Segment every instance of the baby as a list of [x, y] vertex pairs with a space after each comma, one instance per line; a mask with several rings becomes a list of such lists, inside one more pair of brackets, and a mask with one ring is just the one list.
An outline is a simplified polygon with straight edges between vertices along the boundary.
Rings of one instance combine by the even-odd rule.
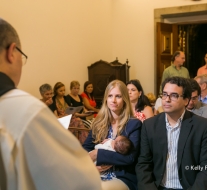
[[[114, 151], [124, 155], [129, 154], [133, 148], [134, 147], [133, 144], [127, 137], [123, 136], [118, 136], [115, 140], [111, 139], [106, 139], [101, 143], [96, 145], [95, 148], [96, 149], [103, 149], [111, 151]], [[108, 171], [101, 172], [100, 176], [103, 181], [108, 180], [110, 180], [116, 177], [114, 173], [110, 171], [106, 170]], [[94, 162], [95, 164], [97, 163], [95, 162]]]
[[118, 136], [115, 140], [111, 139], [106, 139], [101, 143], [96, 145], [95, 148], [96, 149], [103, 149], [117, 152], [121, 154], [125, 154], [123, 155], [129, 154], [133, 147], [133, 144], [132, 143], [127, 137], [123, 136]]

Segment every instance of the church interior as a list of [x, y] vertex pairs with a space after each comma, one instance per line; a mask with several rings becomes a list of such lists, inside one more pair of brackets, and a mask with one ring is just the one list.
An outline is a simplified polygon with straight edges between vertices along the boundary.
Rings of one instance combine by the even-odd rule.
[[69, 89], [70, 80], [78, 80], [81, 84], [81, 88], [83, 88], [83, 84], [88, 78], [88, 66], [99, 60], [110, 62], [114, 60], [118, 57], [119, 62], [125, 63], [127, 59], [130, 66], [129, 75], [129, 79], [139, 79], [143, 86], [146, 93], [151, 92], [157, 94], [156, 47], [157, 43], [156, 38], [156, 22], [165, 22], [164, 16], [173, 15], [175, 18], [178, 15], [182, 17], [182, 13], [187, 13], [189, 18], [187, 23], [181, 20], [177, 21], [178, 28], [186, 31], [188, 35], [193, 40], [185, 39], [189, 46], [186, 50], [186, 61], [185, 65], [189, 70], [192, 77], [195, 75], [196, 69], [203, 64], [203, 55], [207, 41], [206, 36], [207, 24], [207, 19], [196, 20], [191, 22], [190, 15], [196, 13], [203, 18], [207, 13], [207, 0], [197, 1], [188, 0], [184, 1], [179, 0], [169, 1], [160, 0], [154, 1], [141, 1], [135, 0], [131, 1], [121, 0], [117, 1], [105, 0], [90, 0], [86, 1], [78, 0], [64, 0], [60, 2], [47, 0], [43, 1], [38, 0], [33, 2], [29, 2], [25, 0], [12, 2], [12, 7], [10, 1], [2, 0], [2, 4], [0, 7], [1, 17], [7, 20], [15, 26], [18, 30], [24, 52], [28, 55], [28, 60], [23, 69], [22, 77], [18, 87], [30, 93], [40, 99], [38, 88], [41, 84], [46, 83], [53, 85], [59, 81], [63, 82], [66, 86], [66, 94]]

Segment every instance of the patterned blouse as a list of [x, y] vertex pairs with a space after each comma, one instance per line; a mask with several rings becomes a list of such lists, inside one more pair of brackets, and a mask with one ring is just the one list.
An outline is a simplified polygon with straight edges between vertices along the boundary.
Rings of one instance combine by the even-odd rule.
[[[114, 167], [112, 166], [111, 168], [103, 172], [102, 171], [100, 177], [101, 175], [101, 180], [105, 181], [114, 179], [115, 177], [116, 179], [116, 176], [114, 172]], [[113, 139], [113, 140], [117, 137], [113, 137], [113, 131], [112, 126], [110, 126], [109, 131], [107, 138]]]
[[66, 104], [65, 100], [63, 105], [59, 100], [59, 99], [56, 98], [55, 101], [56, 99], [56, 104], [58, 116], [61, 117], [65, 116], [66, 114], [65, 115], [66, 108], [68, 108], [69, 107], [67, 103]]
[[144, 115], [143, 111], [139, 112], [136, 111], [134, 115], [137, 119], [139, 119], [143, 124], [143, 122], [146, 118], [145, 113]]

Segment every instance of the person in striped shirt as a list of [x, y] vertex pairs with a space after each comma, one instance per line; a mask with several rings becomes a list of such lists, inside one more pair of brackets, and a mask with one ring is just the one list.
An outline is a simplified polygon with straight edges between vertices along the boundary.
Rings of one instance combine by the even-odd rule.
[[162, 105], [164, 112], [157, 115], [144, 121], [142, 126], [140, 155], [138, 159], [138, 163], [136, 166], [136, 172], [138, 180], [138, 190], [207, 190], [207, 119], [196, 115], [193, 113], [186, 110], [186, 108], [191, 98], [191, 93], [192, 91], [188, 79], [181, 77], [169, 77], [162, 84]]

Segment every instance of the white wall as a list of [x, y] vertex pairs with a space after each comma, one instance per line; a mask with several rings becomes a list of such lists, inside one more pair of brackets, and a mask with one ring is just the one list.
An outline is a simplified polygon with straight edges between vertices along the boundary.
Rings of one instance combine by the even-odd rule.
[[68, 91], [70, 80], [78, 80], [82, 84], [88, 79], [87, 66], [100, 59], [107, 61], [113, 61], [117, 56], [122, 64], [129, 58], [130, 72], [130, 78], [138, 78], [141, 82], [145, 90], [145, 93], [154, 92], [154, 17], [154, 9], [159, 8], [207, 3], [207, 0], [198, 1], [184, 0], [143, 0], [64, 0], [59, 1], [49, 0], [37, 0], [33, 1], [23, 0], [1, 0], [1, 4], [0, 9], [1, 17], [10, 22], [17, 30], [20, 36], [22, 43], [22, 49], [29, 58], [27, 64], [23, 69], [23, 73], [19, 88], [39, 97], [38, 89], [40, 85], [46, 82], [52, 85], [59, 81], [64, 82]]
[[69, 85], [71, 80], [78, 80], [82, 85], [88, 78], [87, 66], [100, 59], [107, 60], [111, 60], [112, 55], [111, 46], [112, 41], [111, 38], [111, 0], [63, 0], [59, 1], [49, 0], [38, 0], [32, 1], [20, 0], [16, 1], [6, 0], [1, 0], [0, 12], [2, 17], [14, 26], [19, 34], [22, 44], [22, 50], [29, 57], [27, 63], [23, 69], [23, 74], [19, 86], [19, 88], [24, 90], [38, 97], [40, 97], [38, 89], [40, 85], [47, 82], [53, 86], [56, 82], [61, 81], [66, 85], [67, 90], [69, 90]]

